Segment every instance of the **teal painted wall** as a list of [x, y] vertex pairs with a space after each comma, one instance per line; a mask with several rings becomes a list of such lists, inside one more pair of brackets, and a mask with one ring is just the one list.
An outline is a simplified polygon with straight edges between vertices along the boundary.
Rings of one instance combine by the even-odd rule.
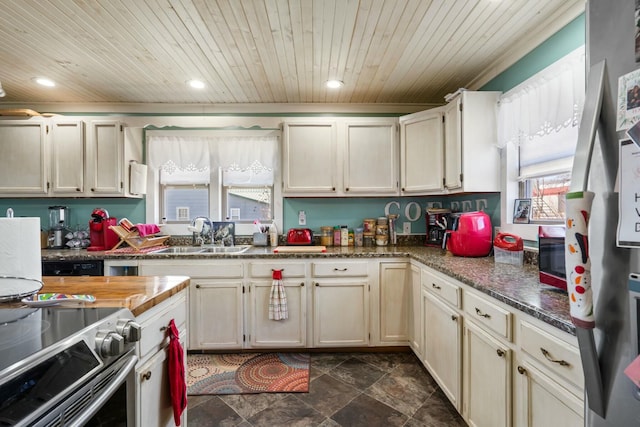
[[585, 18], [585, 14], [583, 13], [524, 57], [519, 60], [513, 65], [490, 81], [479, 90], [490, 91], [499, 91], [506, 92], [524, 81], [572, 51], [585, 44], [586, 23]]
[[105, 208], [110, 216], [119, 219], [126, 217], [134, 223], [143, 223], [145, 219], [145, 201], [140, 199], [108, 198], [80, 199], [64, 199], [58, 198], [40, 199], [0, 199], [0, 216], [4, 217], [7, 208], [12, 208], [16, 217], [41, 217], [41, 229], [48, 230], [49, 226], [49, 214], [48, 207], [56, 205], [67, 206], [69, 210], [69, 217], [68, 225], [74, 229], [79, 226], [83, 229], [87, 229], [91, 213], [95, 208]]
[[[403, 232], [403, 222], [411, 222], [411, 234], [422, 234], [426, 232], [425, 208], [432, 207], [448, 208], [455, 212], [483, 210], [489, 214], [492, 220], [492, 224], [496, 226], [500, 224], [500, 193], [477, 193], [454, 196], [422, 197], [370, 198], [285, 198], [283, 203], [284, 229], [301, 227], [313, 229], [314, 233], [319, 233], [321, 226], [346, 225], [350, 228], [360, 227], [364, 218], [375, 218], [389, 214], [399, 214], [395, 230], [399, 233]], [[298, 225], [298, 214], [300, 210], [305, 211], [307, 223], [303, 226]]]

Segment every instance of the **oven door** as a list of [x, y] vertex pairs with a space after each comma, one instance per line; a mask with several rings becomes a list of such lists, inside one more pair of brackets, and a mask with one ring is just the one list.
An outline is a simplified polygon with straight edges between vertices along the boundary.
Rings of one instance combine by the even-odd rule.
[[135, 348], [132, 349], [74, 392], [58, 406], [33, 425], [38, 426], [61, 425], [68, 426], [133, 426], [135, 418], [135, 401], [134, 394], [135, 366], [138, 360], [135, 354]]

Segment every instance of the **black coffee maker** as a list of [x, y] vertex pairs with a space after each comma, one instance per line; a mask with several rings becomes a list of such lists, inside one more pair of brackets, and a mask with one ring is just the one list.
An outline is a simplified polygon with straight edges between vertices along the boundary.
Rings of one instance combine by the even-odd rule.
[[425, 213], [426, 221], [426, 237], [425, 246], [442, 247], [444, 237], [450, 217], [451, 211], [450, 209], [438, 208], [427, 208]]

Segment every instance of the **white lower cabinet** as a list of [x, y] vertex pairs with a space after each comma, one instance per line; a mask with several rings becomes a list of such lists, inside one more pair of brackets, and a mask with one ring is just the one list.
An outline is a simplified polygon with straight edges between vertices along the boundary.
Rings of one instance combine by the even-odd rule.
[[311, 266], [313, 279], [313, 347], [350, 347], [367, 346], [369, 342], [369, 295], [368, 262], [313, 262]]
[[422, 290], [422, 297], [424, 340], [423, 362], [426, 367], [457, 410], [460, 411], [461, 394], [462, 340], [462, 316], [453, 308], [427, 290]]
[[205, 279], [192, 279], [190, 287], [191, 304], [190, 309], [190, 330], [189, 349], [241, 349], [243, 345], [243, 284], [241, 280]]
[[413, 263], [410, 264], [410, 276], [411, 288], [409, 322], [409, 344], [413, 351], [421, 361], [423, 358], [424, 335], [423, 328], [424, 324], [423, 317], [422, 299], [421, 276], [421, 270], [420, 266]]
[[463, 408], [462, 415], [470, 427], [506, 427], [511, 426], [511, 401], [512, 397], [511, 376], [511, 365], [512, 351], [502, 342], [498, 340], [471, 322], [465, 321], [464, 331], [463, 370]]
[[407, 345], [409, 338], [409, 316], [411, 309], [411, 272], [409, 268], [410, 263], [402, 262], [381, 262], [379, 269], [380, 274], [378, 295], [379, 299], [379, 310], [377, 310], [379, 316], [373, 316], [378, 318], [379, 336], [379, 345]]
[[[139, 360], [135, 369], [135, 379], [134, 383], [135, 393], [136, 417], [135, 426], [175, 426], [170, 394], [170, 388], [168, 372], [168, 349], [169, 339], [166, 332], [169, 322], [173, 319], [180, 334], [180, 341], [185, 352], [184, 359], [186, 364], [186, 341], [187, 291], [184, 290], [158, 305], [148, 310], [135, 319], [142, 326], [141, 339], [137, 345], [137, 353]], [[188, 412], [184, 411], [181, 418], [181, 425], [186, 425]]]

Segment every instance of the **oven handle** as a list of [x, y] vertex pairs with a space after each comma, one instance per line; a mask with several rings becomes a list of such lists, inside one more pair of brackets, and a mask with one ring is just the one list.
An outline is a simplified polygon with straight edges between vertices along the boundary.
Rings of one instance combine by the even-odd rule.
[[98, 398], [85, 408], [85, 410], [68, 425], [72, 427], [81, 426], [87, 423], [110, 398], [127, 379], [127, 377], [135, 367], [138, 360], [138, 357], [133, 353], [122, 367], [116, 376], [112, 380], [110, 384], [106, 387]]

